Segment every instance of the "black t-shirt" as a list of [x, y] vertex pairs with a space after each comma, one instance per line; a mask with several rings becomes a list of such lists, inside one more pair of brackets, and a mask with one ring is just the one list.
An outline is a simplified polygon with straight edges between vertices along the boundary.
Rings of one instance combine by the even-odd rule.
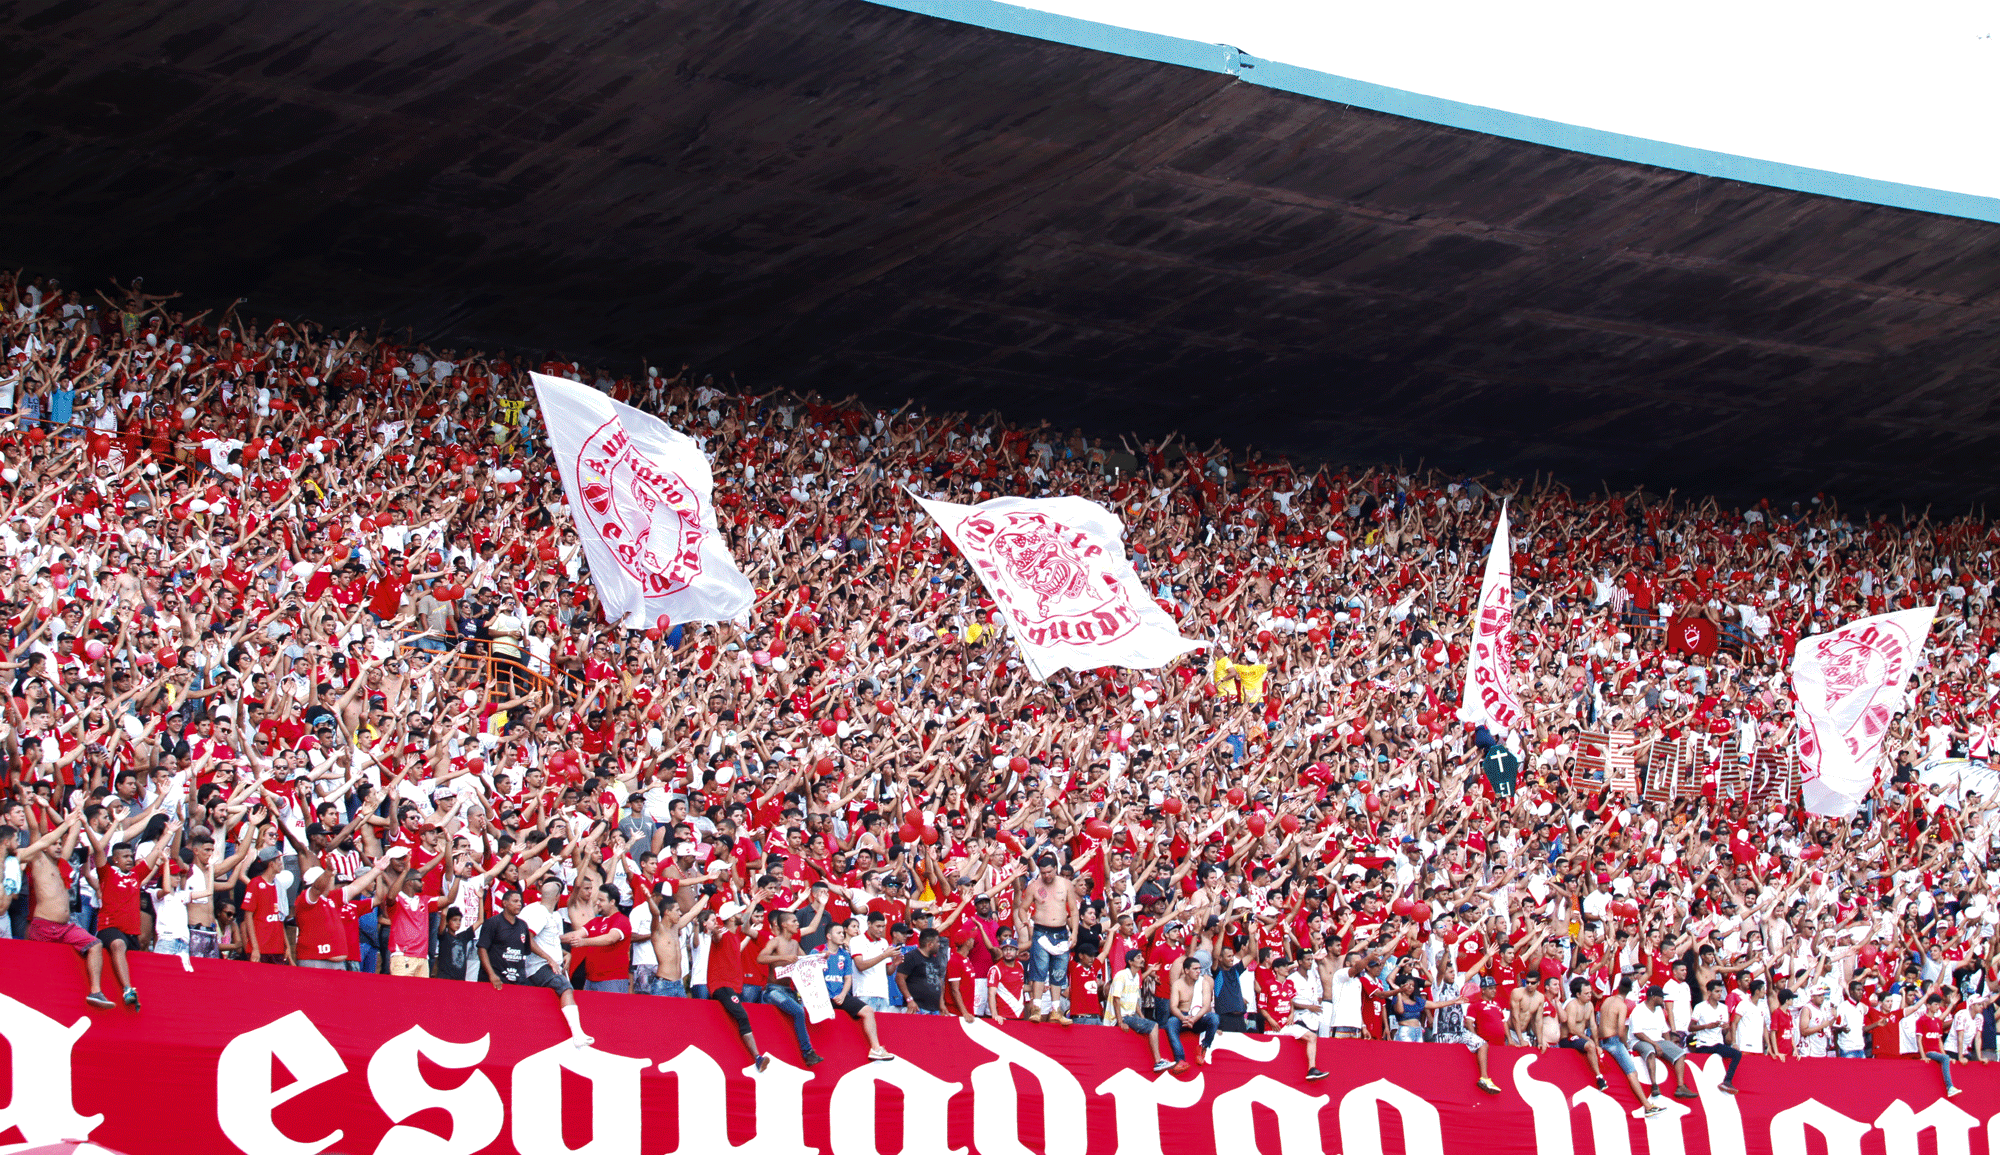
[[436, 956], [433, 962], [432, 976], [441, 979], [464, 980], [471, 962], [476, 958], [476, 936], [473, 928], [465, 927], [455, 934], [447, 932], [441, 927], [437, 937]]
[[524, 976], [529, 953], [529, 944], [533, 936], [526, 922], [518, 919], [510, 924], [503, 913], [487, 919], [480, 928], [477, 944], [478, 949], [485, 951], [488, 960], [505, 983], [520, 983]]
[[921, 1010], [940, 1011], [945, 958], [941, 950], [935, 957], [927, 957], [919, 950], [909, 950], [897, 968]]

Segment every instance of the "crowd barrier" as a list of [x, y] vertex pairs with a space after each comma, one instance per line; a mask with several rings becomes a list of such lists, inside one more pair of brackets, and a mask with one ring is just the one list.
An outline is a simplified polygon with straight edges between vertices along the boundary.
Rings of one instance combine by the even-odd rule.
[[341, 974], [230, 962], [134, 956], [143, 1009], [87, 1009], [81, 960], [57, 945], [0, 941], [0, 1033], [9, 1054], [0, 1143], [85, 1138], [136, 1155], [243, 1151], [247, 1155], [809, 1155], [1320, 1155], [1571, 1155], [1968, 1155], [1993, 1153], [2000, 1077], [1973, 1063], [1954, 1067], [1963, 1095], [1947, 1102], [1934, 1065], [1897, 1059], [1746, 1060], [1727, 1095], [1719, 1057], [1695, 1059], [1698, 1097], [1639, 1120], [1627, 1089], [1594, 1090], [1580, 1054], [1499, 1049], [1491, 1056], [1498, 1097], [1477, 1090], [1473, 1057], [1459, 1045], [1323, 1041], [1324, 1081], [1307, 1083], [1301, 1042], [1232, 1035], [1186, 1076], [1152, 1074], [1141, 1039], [1106, 1027], [968, 1024], [953, 1018], [883, 1015], [882, 1040], [900, 1058], [871, 1064], [859, 1028], [842, 1016], [811, 1029], [825, 1064], [804, 1070], [785, 1020], [771, 1007], [748, 1008], [760, 1040], [777, 1061], [758, 1075], [719, 1005], [703, 1001], [583, 992], [576, 996], [593, 1047], [572, 1047], [550, 992], [461, 982]]

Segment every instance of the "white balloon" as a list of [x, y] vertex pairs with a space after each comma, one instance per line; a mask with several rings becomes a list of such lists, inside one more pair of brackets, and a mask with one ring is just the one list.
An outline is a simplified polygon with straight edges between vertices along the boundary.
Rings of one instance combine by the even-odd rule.
[[10, 466], [0, 470], [0, 477], [10, 484], [16, 482], [19, 477], [18, 471]]
[[190, 510], [194, 512], [206, 512], [209, 508], [209, 503], [202, 499], [195, 499], [189, 503]]
[[777, 672], [785, 672], [788, 668], [787, 660], [781, 656], [772, 657], [771, 664], [771, 668]]

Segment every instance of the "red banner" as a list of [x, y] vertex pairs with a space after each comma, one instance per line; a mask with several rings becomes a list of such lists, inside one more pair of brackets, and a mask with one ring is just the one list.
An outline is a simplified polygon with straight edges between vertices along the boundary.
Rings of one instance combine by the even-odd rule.
[[253, 1155], [470, 1155], [479, 1151], [544, 1155], [1212, 1155], [1217, 1152], [1469, 1155], [1505, 1152], [1683, 1155], [1965, 1155], [2000, 1105], [2000, 1078], [1969, 1063], [1953, 1069], [1966, 1094], [1947, 1103], [1935, 1065], [1906, 1060], [1744, 1060], [1735, 1097], [1720, 1091], [1721, 1059], [1697, 1058], [1698, 1096], [1642, 1121], [1620, 1079], [1609, 1094], [1591, 1089], [1583, 1057], [1572, 1052], [1495, 1051], [1491, 1066], [1502, 1096], [1477, 1091], [1473, 1058], [1462, 1046], [1353, 1042], [1321, 1044], [1320, 1063], [1332, 1077], [1308, 1084], [1300, 1041], [1226, 1035], [1210, 1066], [1154, 1077], [1141, 1039], [1104, 1027], [1008, 1026], [883, 1015], [882, 1036], [899, 1060], [870, 1064], [858, 1027], [841, 1016], [812, 1028], [824, 1065], [800, 1069], [788, 1021], [770, 1008], [750, 1008], [759, 1040], [779, 1061], [753, 1079], [734, 1029], [717, 1005], [695, 1000], [583, 993], [576, 997], [594, 1047], [571, 1047], [552, 996], [545, 991], [201, 961], [187, 974], [175, 960], [135, 956], [143, 1010], [85, 1008], [81, 961], [61, 946], [0, 942], [0, 1030], [10, 1058], [0, 1142], [86, 1138], [138, 1155], [244, 1151]]

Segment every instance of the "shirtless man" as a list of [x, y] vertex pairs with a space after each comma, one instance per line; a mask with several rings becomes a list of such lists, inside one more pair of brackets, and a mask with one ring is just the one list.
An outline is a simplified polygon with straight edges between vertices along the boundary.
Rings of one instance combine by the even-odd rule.
[[1539, 986], [1524, 985], [1514, 989], [1510, 994], [1507, 1021], [1507, 1043], [1516, 1046], [1532, 1046], [1543, 1052], [1553, 1039], [1544, 1034], [1542, 1026], [1547, 997]]
[[647, 895], [647, 903], [652, 909], [652, 929], [649, 937], [656, 959], [656, 971], [649, 994], [668, 997], [685, 997], [685, 962], [681, 936], [686, 925], [696, 919], [707, 908], [694, 904], [682, 910], [676, 906], [677, 896], [664, 897], [658, 889]]
[[1616, 992], [1607, 996], [1598, 1006], [1596, 1020], [1598, 1044], [1602, 1052], [1610, 1055], [1623, 1072], [1644, 1116], [1656, 1115], [1663, 1107], [1640, 1080], [1638, 1064], [1631, 1054], [1625, 1038], [1633, 979], [1629, 975], [1620, 977]]
[[1077, 931], [1080, 905], [1074, 884], [1057, 874], [1057, 864], [1053, 856], [1045, 855], [1038, 860], [1038, 876], [1026, 885], [1029, 912], [1033, 921], [1027, 977], [1028, 1012], [1025, 1021], [1045, 1021], [1068, 1026], [1072, 1021], [1060, 1011], [1056, 1001], [1059, 990], [1066, 989], [1069, 952]]
[[[1584, 1056], [1592, 1074], [1597, 1089], [1606, 1090], [1609, 1084], [1601, 1071], [1600, 1047], [1594, 1036], [1597, 1020], [1588, 979], [1580, 976], [1570, 980], [1571, 998], [1562, 1005], [1558, 1018], [1560, 1029], [1559, 1046], [1577, 1051]], [[1548, 982], [1559, 989], [1559, 980], [1552, 977]]]
[[101, 983], [106, 950], [99, 940], [70, 922], [68, 882], [65, 877], [68, 857], [77, 844], [83, 817], [80, 809], [50, 829], [18, 855], [29, 874], [33, 896], [26, 937], [32, 941], [63, 943], [85, 958], [89, 988], [84, 1000], [91, 1006], [108, 1009], [117, 1005], [102, 992]]
[[790, 911], [779, 911], [772, 914], [770, 921], [772, 936], [758, 954], [756, 962], [771, 969], [771, 983], [764, 988], [763, 1001], [778, 1008], [791, 1018], [804, 1066], [811, 1068], [824, 1060], [816, 1053], [808, 1033], [809, 1016], [791, 979], [780, 977], [776, 972], [799, 959], [801, 952], [798, 942], [799, 924], [796, 914]]

